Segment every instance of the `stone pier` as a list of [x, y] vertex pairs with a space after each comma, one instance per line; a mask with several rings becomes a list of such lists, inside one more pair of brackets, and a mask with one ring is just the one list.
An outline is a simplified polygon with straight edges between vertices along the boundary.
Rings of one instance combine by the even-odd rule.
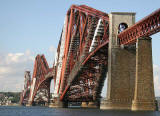
[[26, 104], [27, 107], [33, 106], [30, 104]]
[[152, 47], [151, 38], [149, 37], [138, 38], [137, 48], [136, 63], [136, 78], [135, 89], [135, 93], [133, 102], [132, 106], [132, 110], [154, 110], [156, 109], [155, 100], [154, 88], [153, 79], [153, 73], [152, 56]]
[[100, 108], [103, 109], [131, 109], [132, 104], [132, 100], [134, 96], [135, 71], [136, 57], [135, 59], [136, 54], [135, 50], [136, 52], [135, 46], [132, 46], [130, 49], [129, 47], [125, 48], [121, 48], [117, 46], [118, 47], [112, 48], [111, 57], [111, 61], [110, 67], [108, 70], [108, 81], [107, 86], [108, 84], [107, 91], [107, 96], [106, 100], [102, 101], [101, 104]]
[[118, 109], [116, 110], [123, 109], [128, 109], [137, 111], [142, 110], [152, 111], [156, 110], [155, 97], [154, 90], [153, 77], [153, 73], [152, 52], [152, 47], [151, 38], [149, 37], [142, 37], [144, 38], [139, 38], [136, 46], [136, 50], [134, 46], [129, 46], [122, 48], [114, 46], [115, 47], [110, 48], [109, 60], [108, 77], [108, 81], [107, 96], [106, 100], [102, 101], [101, 104], [101, 109]]
[[109, 23], [109, 34], [110, 32], [109, 39], [108, 58], [108, 73], [107, 80], [108, 78], [107, 89], [107, 96], [105, 100], [103, 101], [101, 101], [100, 109], [131, 109], [132, 104], [132, 100], [134, 96], [135, 76], [136, 56], [136, 47], [135, 45], [129, 46], [119, 46], [118, 38], [117, 37], [118, 33], [122, 31], [121, 27], [125, 27], [124, 29], [134, 24], [135, 22], [135, 13], [130, 13], [114, 12], [108, 15], [110, 20]]
[[88, 108], [99, 108], [98, 102], [89, 102], [88, 104]]
[[29, 102], [25, 105], [28, 106], [33, 106], [31, 101], [27, 101]]
[[60, 99], [58, 98], [54, 98], [54, 100], [50, 103], [49, 107], [56, 108], [67, 108], [68, 106], [68, 102], [58, 100]]
[[87, 108], [88, 106], [87, 102], [82, 102], [81, 107], [83, 108]]

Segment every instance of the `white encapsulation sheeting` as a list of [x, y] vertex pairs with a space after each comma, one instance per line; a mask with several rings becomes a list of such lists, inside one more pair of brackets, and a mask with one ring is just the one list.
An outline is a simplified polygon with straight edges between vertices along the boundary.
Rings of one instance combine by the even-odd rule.
[[103, 24], [102, 23], [102, 19], [99, 19], [96, 29], [94, 35], [92, 42], [90, 47], [89, 52], [92, 52], [95, 48], [97, 44], [97, 36], [100, 31], [100, 29]]
[[30, 96], [29, 101], [32, 101], [33, 94], [35, 86], [36, 78], [33, 78], [33, 84], [32, 82], [31, 86], [30, 90], [31, 88], [30, 92]]
[[65, 18], [63, 29], [62, 31], [61, 42], [60, 48], [59, 59], [56, 60], [59, 61], [55, 63], [58, 64], [57, 69], [56, 81], [54, 90], [53, 95], [53, 97], [58, 97], [59, 96], [58, 92], [58, 88], [60, 80], [62, 66], [63, 56], [64, 56], [65, 42], [66, 29], [67, 23], [67, 15]]

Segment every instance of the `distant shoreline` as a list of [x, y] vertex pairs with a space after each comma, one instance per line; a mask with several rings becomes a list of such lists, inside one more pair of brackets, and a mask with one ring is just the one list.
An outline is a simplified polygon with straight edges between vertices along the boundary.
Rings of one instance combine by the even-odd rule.
[[22, 106], [20, 104], [14, 103], [13, 104], [5, 105], [0, 105], [1, 106]]

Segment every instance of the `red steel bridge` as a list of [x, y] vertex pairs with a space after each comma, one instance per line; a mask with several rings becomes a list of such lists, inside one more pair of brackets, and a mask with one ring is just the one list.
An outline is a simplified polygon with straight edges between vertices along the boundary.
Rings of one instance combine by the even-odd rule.
[[[90, 7], [83, 5], [78, 6], [73, 4], [69, 9], [66, 16], [60, 38], [54, 63], [52, 68], [50, 69], [44, 56], [37, 55], [35, 62], [32, 79], [31, 83], [25, 84], [24, 90], [21, 97], [21, 104], [24, 104], [27, 99], [28, 101], [27, 103], [31, 105], [41, 103], [49, 103], [50, 95], [50, 85], [51, 79], [54, 79], [54, 100], [52, 104], [53, 107], [61, 107], [65, 106], [69, 102], [84, 102], [91, 103], [96, 102], [99, 107], [100, 105], [101, 94], [104, 83], [105, 78], [112, 74], [109, 71], [113, 69], [109, 62], [111, 62], [110, 49], [113, 46], [117, 46], [121, 49], [122, 45], [124, 50], [126, 46], [129, 47], [135, 47], [139, 39], [142, 38], [144, 39], [160, 31], [160, 9], [157, 10], [149, 15], [138, 22], [134, 24], [134, 13], [111, 13], [112, 15], [102, 12]], [[121, 16], [122, 18], [124, 15], [132, 18], [132, 24], [127, 24], [127, 20], [131, 20], [129, 18], [127, 19], [123, 18], [117, 19], [113, 22], [114, 18]], [[117, 26], [117, 32], [115, 33], [113, 27], [117, 20], [119, 21], [122, 20]], [[136, 79], [136, 83], [134, 88], [135, 92], [138, 86], [137, 83], [137, 79]], [[109, 89], [112, 88], [112, 84], [108, 84]], [[135, 72], [139, 69], [134, 68]], [[134, 96], [138, 94], [136, 91]], [[111, 100], [111, 97], [107, 98]], [[132, 100], [136, 97], [132, 97]], [[137, 68], [137, 64], [135, 61], [136, 66]], [[109, 96], [111, 95], [112, 89]], [[107, 78], [111, 80], [111, 78]]]
[[34, 105], [38, 104], [45, 105], [49, 103], [50, 97], [50, 85], [51, 81], [53, 78], [53, 68], [49, 68], [48, 64], [44, 56], [45, 55], [37, 55], [35, 59], [34, 70], [33, 69], [32, 81], [30, 78], [30, 72], [26, 71], [25, 77], [24, 90], [22, 92], [20, 102], [21, 105], [25, 105], [30, 104]]

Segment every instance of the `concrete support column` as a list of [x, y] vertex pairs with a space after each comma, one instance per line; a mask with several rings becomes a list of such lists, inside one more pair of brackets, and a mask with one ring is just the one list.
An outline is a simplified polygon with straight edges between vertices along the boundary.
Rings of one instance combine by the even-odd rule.
[[149, 37], [138, 38], [137, 48], [136, 65], [136, 78], [135, 89], [135, 93], [133, 102], [132, 106], [132, 110], [155, 110], [155, 96], [154, 91], [153, 78], [153, 74], [152, 57], [152, 47], [151, 38]]
[[32, 106], [32, 104], [26, 104], [26, 106]]
[[54, 100], [50, 103], [49, 107], [58, 108], [67, 108], [68, 106], [68, 102], [58, 100], [60, 99], [58, 98], [54, 98]]
[[47, 102], [45, 102], [45, 106], [49, 106], [49, 103]]
[[89, 102], [88, 104], [88, 108], [98, 108], [99, 106], [97, 102]]
[[81, 107], [83, 108], [87, 108], [88, 107], [87, 102], [82, 102]]
[[136, 59], [136, 51], [135, 46], [130, 46], [126, 47], [126, 46], [123, 48], [119, 46], [118, 40], [117, 36], [120, 31], [120, 26], [124, 23], [126, 28], [134, 24], [135, 22], [135, 13], [130, 13], [124, 12], [126, 13], [120, 12], [113, 12], [109, 14], [109, 39], [108, 58], [108, 70], [105, 70], [109, 72], [108, 73], [107, 80], [108, 78], [107, 89], [107, 96], [106, 100], [102, 101], [101, 104], [100, 108], [103, 109], [131, 109], [133, 96], [134, 92], [135, 71]]
[[109, 48], [109, 52], [108, 69], [108, 75], [107, 80], [108, 78], [107, 89], [107, 98], [103, 101], [101, 101], [101, 104], [100, 109], [131, 109], [132, 104], [132, 100], [134, 96], [135, 71], [136, 59], [136, 51], [135, 44], [134, 46], [126, 47], [113, 46], [112, 48]]
[[28, 106], [33, 106], [32, 102], [31, 101], [27, 101], [29, 102], [25, 105]]

